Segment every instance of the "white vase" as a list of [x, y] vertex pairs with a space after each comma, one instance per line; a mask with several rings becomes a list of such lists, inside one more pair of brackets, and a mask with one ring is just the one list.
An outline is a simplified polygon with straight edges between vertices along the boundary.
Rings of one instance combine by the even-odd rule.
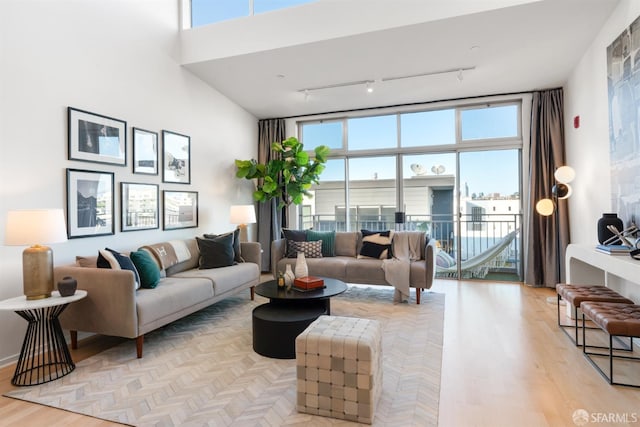
[[303, 252], [298, 252], [295, 269], [295, 277], [299, 278], [308, 276], [308, 268], [305, 257]]
[[287, 264], [289, 265], [286, 265], [285, 273], [284, 274], [285, 286], [288, 290], [293, 284], [295, 277], [294, 273], [291, 268], [291, 265]]

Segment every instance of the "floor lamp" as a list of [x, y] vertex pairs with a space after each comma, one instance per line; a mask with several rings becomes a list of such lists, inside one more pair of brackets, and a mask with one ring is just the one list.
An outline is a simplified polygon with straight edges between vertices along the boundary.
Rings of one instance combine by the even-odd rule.
[[[560, 166], [554, 173], [555, 183], [552, 188], [552, 198], [546, 198], [539, 200], [536, 204], [536, 210], [538, 214], [547, 217], [556, 213], [555, 217], [555, 234], [556, 256], [556, 275], [559, 281], [561, 278], [561, 266], [562, 258], [560, 254], [560, 241], [559, 216], [556, 212], [558, 201], [566, 199], [570, 197], [572, 193], [572, 189], [569, 184], [575, 177], [575, 171], [570, 166]], [[549, 297], [546, 301], [555, 303], [557, 301], [556, 297]]]

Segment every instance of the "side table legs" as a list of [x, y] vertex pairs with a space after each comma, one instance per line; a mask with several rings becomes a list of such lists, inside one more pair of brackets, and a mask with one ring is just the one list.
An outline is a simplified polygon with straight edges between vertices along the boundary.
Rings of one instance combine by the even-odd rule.
[[29, 322], [21, 351], [11, 383], [16, 386], [35, 385], [53, 381], [66, 375], [73, 371], [75, 367], [68, 349], [58, 318], [68, 304], [21, 311], [15, 312]]

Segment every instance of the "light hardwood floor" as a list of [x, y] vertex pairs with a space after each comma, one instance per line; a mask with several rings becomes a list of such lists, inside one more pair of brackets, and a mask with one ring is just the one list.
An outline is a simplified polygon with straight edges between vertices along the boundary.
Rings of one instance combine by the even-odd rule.
[[[449, 281], [439, 280], [431, 290], [446, 294], [446, 302], [439, 421], [439, 426], [574, 426], [573, 415], [576, 410], [583, 409], [592, 417], [600, 417], [601, 425], [640, 425], [640, 389], [608, 385], [604, 380], [556, 325], [556, 306], [547, 302], [547, 297], [556, 295], [551, 289], [537, 289], [510, 283]], [[0, 425], [28, 427], [33, 426], [113, 426], [117, 424], [0, 396]], [[120, 342], [116, 338], [97, 337], [81, 343], [80, 348], [72, 353], [74, 360], [81, 360]], [[12, 389], [10, 382], [14, 366], [0, 368], [0, 394]], [[633, 368], [640, 378], [640, 361]], [[624, 423], [624, 418], [635, 423]]]

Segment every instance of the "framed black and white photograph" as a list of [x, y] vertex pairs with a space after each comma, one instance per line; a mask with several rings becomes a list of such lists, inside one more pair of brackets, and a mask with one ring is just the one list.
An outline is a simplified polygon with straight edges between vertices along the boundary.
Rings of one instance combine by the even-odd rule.
[[164, 208], [163, 223], [163, 229], [167, 230], [174, 229], [198, 227], [198, 193], [193, 191], [170, 191], [166, 190], [162, 192], [164, 197], [163, 204]]
[[67, 169], [67, 232], [69, 238], [91, 237], [114, 234], [114, 172], [101, 172], [72, 169]]
[[166, 130], [162, 130], [163, 146], [163, 182], [174, 183], [190, 184], [190, 137]]
[[110, 164], [122, 166], [126, 166], [126, 122], [124, 121], [101, 115], [68, 107], [68, 160], [78, 160], [90, 162]]
[[140, 174], [158, 175], [158, 135], [157, 133], [134, 127], [133, 130], [133, 173]]
[[146, 184], [121, 182], [121, 208], [122, 212], [121, 219], [121, 232], [152, 229], [159, 229], [159, 186], [154, 184]]

